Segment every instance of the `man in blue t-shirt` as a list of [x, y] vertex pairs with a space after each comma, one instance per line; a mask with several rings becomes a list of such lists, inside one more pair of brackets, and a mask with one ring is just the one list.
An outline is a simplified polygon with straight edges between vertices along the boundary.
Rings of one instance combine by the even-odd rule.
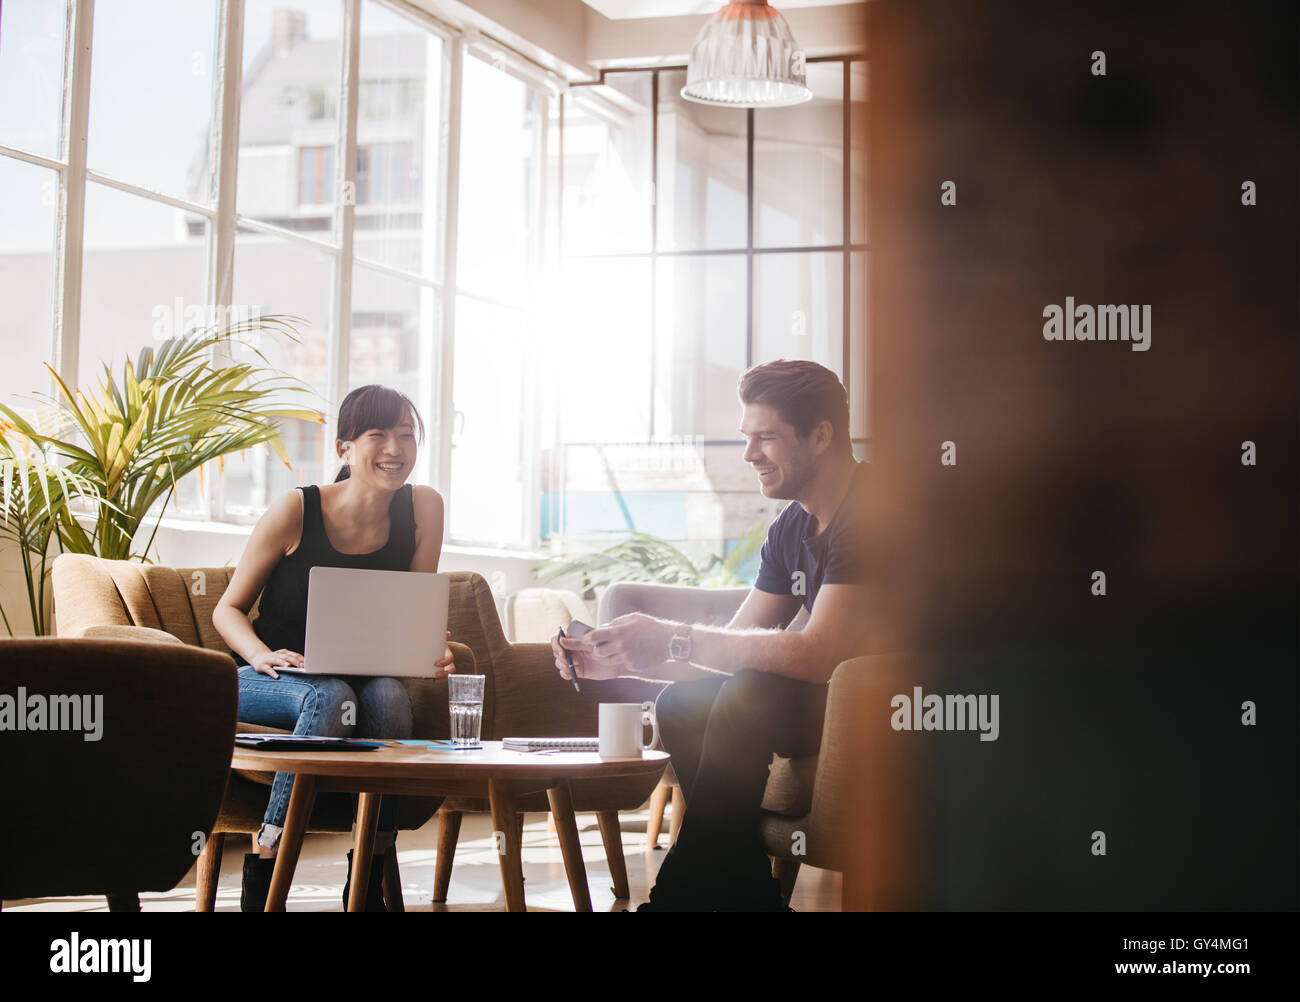
[[[726, 628], [691, 625], [638, 614], [625, 615], [577, 640], [553, 640], [557, 670], [569, 680], [565, 649], [572, 655], [580, 679], [632, 676], [672, 681], [655, 704], [660, 732], [689, 806], [677, 841], [662, 864], [648, 906], [652, 910], [780, 910], [783, 904], [758, 832], [759, 813], [772, 756], [802, 757], [819, 751], [829, 676], [842, 661], [867, 651], [865, 495], [869, 467], [854, 460], [849, 435], [847, 392], [833, 372], [811, 361], [778, 360], [748, 369], [739, 380], [745, 460], [755, 471], [764, 497], [790, 500], [768, 530], [756, 583]], [[802, 606], [811, 614], [802, 631], [785, 630]]]

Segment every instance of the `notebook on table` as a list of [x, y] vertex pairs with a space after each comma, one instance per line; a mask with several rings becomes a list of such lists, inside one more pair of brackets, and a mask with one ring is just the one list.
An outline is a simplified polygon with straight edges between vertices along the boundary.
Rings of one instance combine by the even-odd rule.
[[506, 737], [501, 744], [505, 750], [524, 751], [556, 750], [578, 752], [597, 752], [599, 747], [599, 739], [595, 737], [550, 737]]
[[351, 738], [282, 734], [248, 733], [236, 734], [235, 745], [241, 748], [274, 751], [367, 751], [378, 749], [384, 743]]

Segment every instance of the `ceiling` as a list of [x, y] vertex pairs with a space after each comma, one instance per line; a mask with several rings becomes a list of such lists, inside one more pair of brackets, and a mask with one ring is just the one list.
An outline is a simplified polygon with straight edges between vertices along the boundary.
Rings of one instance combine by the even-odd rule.
[[[582, 0], [589, 6], [607, 18], [616, 20], [623, 19], [666, 17], [684, 15], [713, 14], [724, 5], [724, 0]], [[854, 3], [863, 3], [867, 0], [772, 0], [772, 4], [777, 10], [807, 7], [838, 6]]]

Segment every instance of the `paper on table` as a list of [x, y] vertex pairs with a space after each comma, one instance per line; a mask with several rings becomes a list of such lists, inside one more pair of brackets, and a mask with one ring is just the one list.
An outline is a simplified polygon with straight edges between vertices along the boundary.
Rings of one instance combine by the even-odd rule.
[[393, 745], [417, 747], [424, 747], [435, 750], [468, 750], [481, 749], [482, 745], [468, 746], [458, 746], [449, 740], [411, 739], [395, 739], [385, 742], [389, 745]]

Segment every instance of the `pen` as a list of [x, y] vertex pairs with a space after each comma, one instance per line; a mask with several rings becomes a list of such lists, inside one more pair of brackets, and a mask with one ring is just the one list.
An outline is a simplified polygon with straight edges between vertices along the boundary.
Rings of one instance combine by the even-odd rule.
[[[566, 648], [561, 648], [564, 649], [566, 662], [570, 670], [575, 691], [580, 693], [581, 691], [578, 681], [578, 675], [576, 670], [571, 652]], [[567, 638], [565, 632], [561, 626], [559, 629], [559, 638]]]

